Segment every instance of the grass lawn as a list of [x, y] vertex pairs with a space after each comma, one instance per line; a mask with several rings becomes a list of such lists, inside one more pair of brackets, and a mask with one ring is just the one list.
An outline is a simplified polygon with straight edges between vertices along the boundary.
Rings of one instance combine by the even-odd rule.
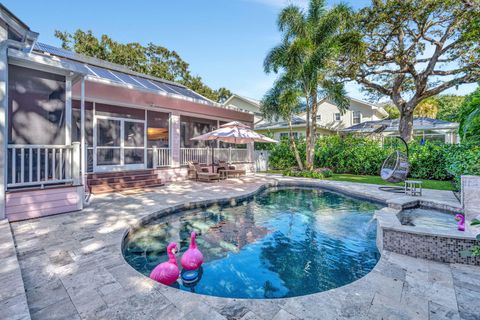
[[[379, 176], [370, 176], [347, 174], [335, 174], [329, 178], [325, 178], [325, 180], [329, 180], [342, 181], [363, 183], [383, 185], [392, 185], [403, 186], [403, 183], [393, 184], [386, 182]], [[428, 180], [416, 179], [411, 180], [419, 180], [423, 182], [422, 186], [426, 189], [445, 190], [453, 190], [453, 184], [449, 181]], [[279, 170], [271, 170], [266, 173], [280, 174], [283, 172]]]
[[[387, 185], [394, 185], [403, 186], [403, 183], [393, 184], [389, 183], [385, 181], [379, 176], [369, 176], [346, 174], [335, 174], [329, 178], [325, 178], [325, 180], [345, 181], [352, 182], [366, 183], [370, 184]], [[448, 181], [431, 180], [415, 179], [411, 180], [419, 180], [423, 182], [422, 184], [423, 188], [427, 189], [446, 190], [454, 190], [452, 182]]]

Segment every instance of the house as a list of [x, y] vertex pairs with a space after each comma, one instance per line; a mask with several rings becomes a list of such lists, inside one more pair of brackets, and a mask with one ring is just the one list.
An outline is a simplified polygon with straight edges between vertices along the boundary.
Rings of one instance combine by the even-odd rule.
[[[254, 115], [250, 112], [227, 108], [208, 99], [180, 84], [134, 72], [123, 66], [78, 54], [38, 42], [38, 35], [4, 6], [0, 5], [0, 122], [0, 146], [4, 149], [0, 153], [0, 218], [7, 217], [12, 221], [82, 209], [87, 183], [93, 192], [106, 192], [129, 188], [161, 185], [165, 181], [185, 178], [187, 174], [186, 162], [190, 160], [208, 162], [210, 149], [203, 142], [191, 141], [192, 137], [210, 131], [227, 122], [238, 121], [254, 126]], [[234, 158], [248, 169], [253, 149], [251, 145], [246, 149], [231, 149], [226, 154], [239, 153]]]
[[[336, 105], [324, 98], [318, 105], [317, 122], [317, 133], [321, 136], [334, 134], [347, 127], [367, 121], [373, 121], [382, 119], [388, 116], [388, 113], [382, 108], [367, 102], [349, 97], [350, 103], [349, 108], [342, 113]], [[270, 122], [264, 121], [256, 124], [255, 129], [259, 132], [266, 134], [273, 134], [273, 139], [280, 139], [289, 135], [289, 127], [288, 122], [281, 120], [279, 121]], [[306, 128], [306, 113], [304, 112], [293, 117], [292, 122], [293, 134], [296, 136], [305, 136]]]
[[250, 98], [242, 96], [234, 94], [230, 97], [223, 103], [224, 107], [238, 110], [242, 111], [246, 111], [250, 112], [254, 114], [254, 123], [260, 122], [263, 118], [262, 114], [260, 111], [260, 101]]
[[[423, 141], [437, 141], [452, 144], [459, 143], [460, 141], [458, 134], [458, 130], [459, 124], [441, 120], [424, 117], [418, 117], [413, 120], [413, 137], [418, 140]], [[377, 131], [381, 131], [383, 138], [386, 138], [398, 136], [399, 119], [387, 120], [366, 121], [341, 130], [342, 133], [350, 133], [368, 135], [375, 133]]]

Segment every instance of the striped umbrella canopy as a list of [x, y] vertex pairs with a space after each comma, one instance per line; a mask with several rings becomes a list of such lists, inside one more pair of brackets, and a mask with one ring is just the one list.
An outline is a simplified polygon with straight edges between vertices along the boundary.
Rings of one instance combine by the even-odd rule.
[[252, 142], [273, 143], [277, 143], [279, 142], [256, 132], [252, 130], [249, 126], [239, 122], [233, 121], [220, 126], [220, 128], [216, 130], [210, 132], [193, 138], [190, 140], [196, 140], [209, 141], [216, 140], [228, 143], [239, 144], [244, 144]]

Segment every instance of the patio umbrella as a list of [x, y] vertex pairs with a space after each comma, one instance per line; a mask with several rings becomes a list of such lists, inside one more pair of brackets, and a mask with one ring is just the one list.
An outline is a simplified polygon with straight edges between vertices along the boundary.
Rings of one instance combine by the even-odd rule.
[[[273, 143], [277, 143], [279, 142], [256, 132], [252, 130], [249, 126], [239, 122], [233, 121], [220, 126], [219, 129], [210, 132], [193, 138], [190, 140], [205, 141], [220, 141], [228, 143], [239, 144], [244, 144], [252, 142]], [[212, 149], [212, 171], [214, 171], [214, 165], [213, 163], [214, 157], [213, 146]]]

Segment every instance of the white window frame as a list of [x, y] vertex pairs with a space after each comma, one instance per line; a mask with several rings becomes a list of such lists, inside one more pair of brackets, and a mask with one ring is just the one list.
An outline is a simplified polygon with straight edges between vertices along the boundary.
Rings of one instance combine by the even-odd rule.
[[[334, 121], [338, 122], [342, 121], [342, 117], [340, 112], [336, 113], [334, 113]], [[338, 118], [337, 120], [337, 116], [338, 114]]]
[[[360, 124], [362, 121], [362, 113], [359, 111], [352, 111], [352, 124]], [[355, 122], [355, 114], [358, 114], [358, 123]]]
[[[143, 147], [129, 147], [124, 145], [124, 126], [125, 122], [134, 122], [143, 124], [145, 128], [147, 124], [145, 120], [127, 118], [117, 117], [98, 115], [94, 115], [94, 121], [95, 125], [94, 130], [94, 142], [93, 146], [94, 150], [94, 172], [109, 172], [119, 170], [133, 170], [146, 169], [147, 160], [144, 156], [144, 162], [140, 164], [124, 164], [124, 151], [128, 149], [142, 149], [142, 148], [146, 150], [147, 146], [147, 139], [146, 132], [144, 129], [144, 143]], [[120, 146], [98, 146], [97, 143], [98, 130], [97, 123], [97, 119], [111, 120], [120, 121]], [[97, 149], [120, 149], [120, 164], [110, 165], [97, 165]]]

